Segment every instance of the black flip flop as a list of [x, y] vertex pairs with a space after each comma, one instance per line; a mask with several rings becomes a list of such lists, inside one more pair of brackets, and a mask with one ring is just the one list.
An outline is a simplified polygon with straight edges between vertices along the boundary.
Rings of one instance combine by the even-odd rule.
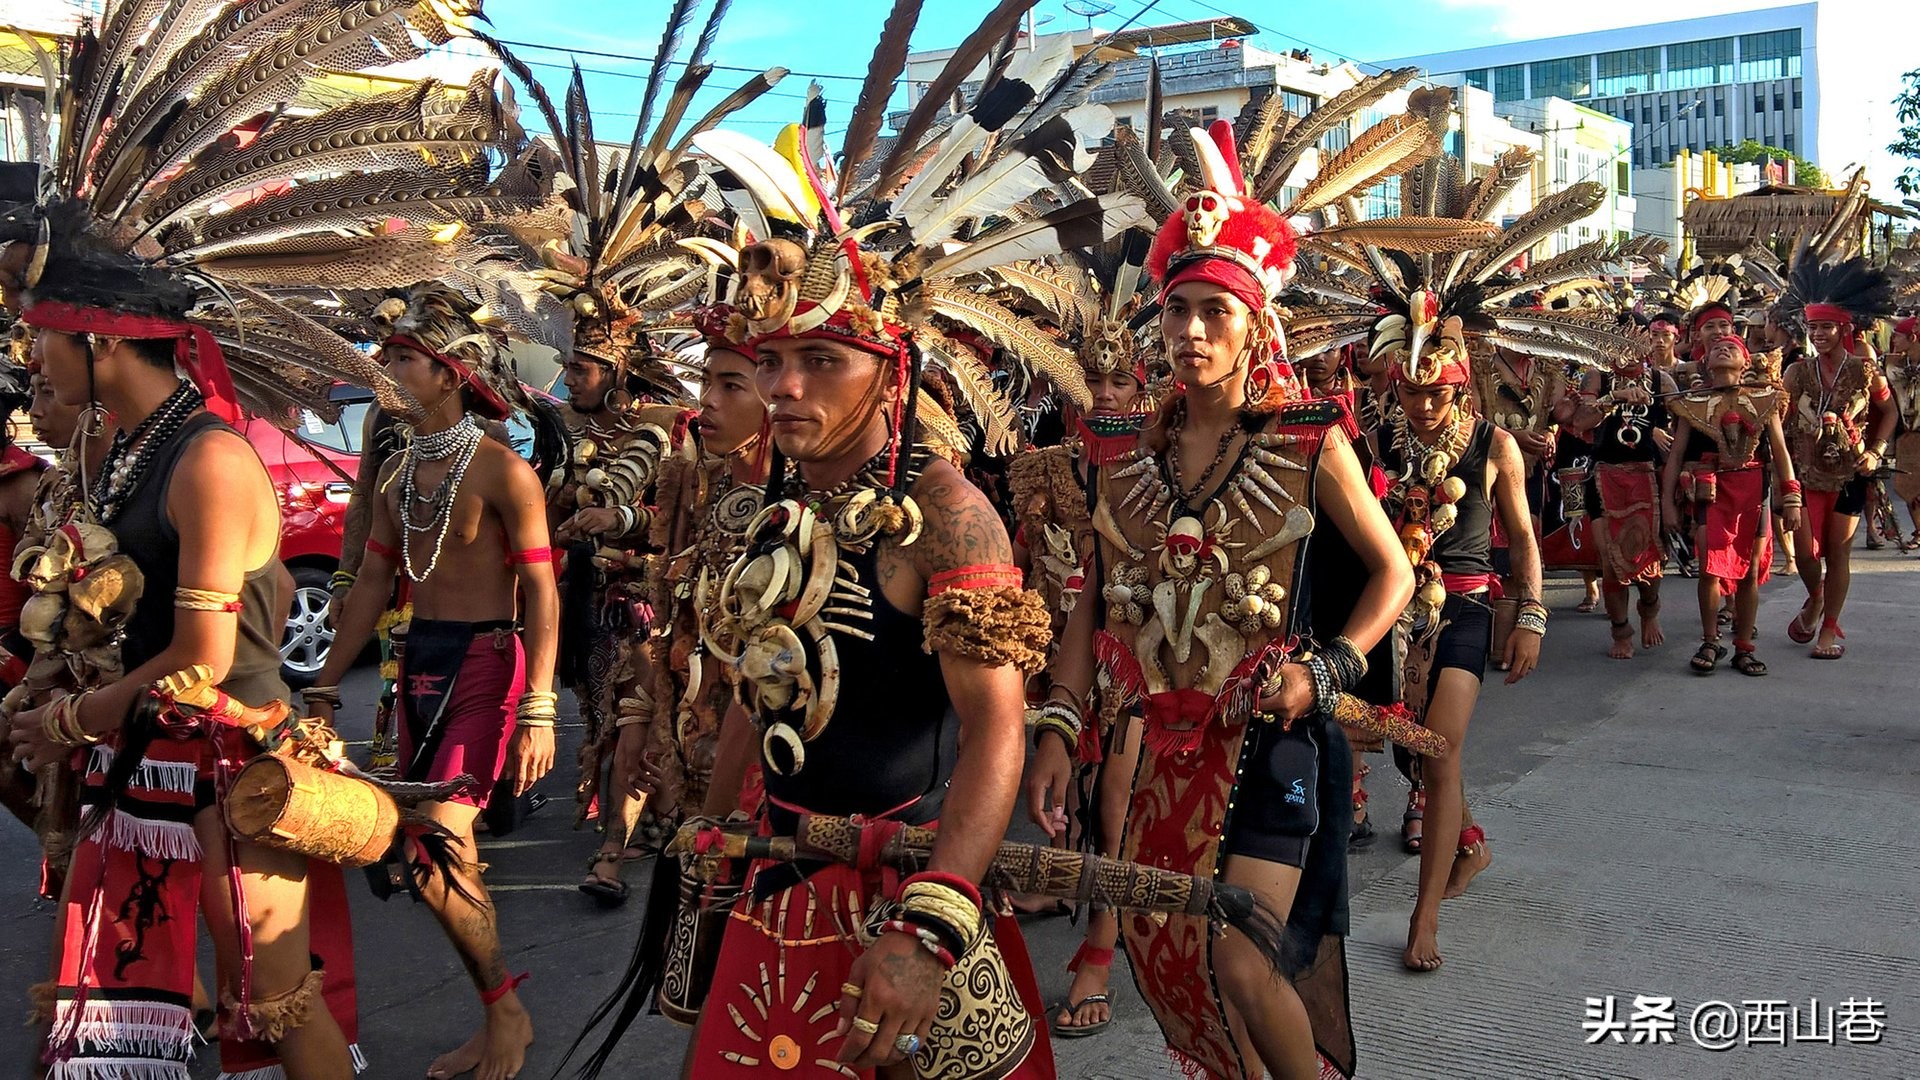
[[[1053, 1006], [1053, 1018], [1050, 1024], [1055, 1037], [1068, 1039], [1087, 1037], [1103, 1031], [1112, 1023], [1113, 1007], [1108, 994], [1094, 994], [1075, 1002], [1070, 1001]], [[1094, 1003], [1108, 1004], [1108, 1018], [1088, 1025], [1064, 1026], [1058, 1023], [1058, 1013], [1064, 1010], [1070, 1018], [1082, 1007]]]
[[616, 879], [612, 881], [597, 878], [589, 882], [582, 882], [578, 887], [579, 891], [591, 897], [603, 908], [612, 908], [620, 906], [626, 901], [630, 890], [628, 884], [623, 880]]

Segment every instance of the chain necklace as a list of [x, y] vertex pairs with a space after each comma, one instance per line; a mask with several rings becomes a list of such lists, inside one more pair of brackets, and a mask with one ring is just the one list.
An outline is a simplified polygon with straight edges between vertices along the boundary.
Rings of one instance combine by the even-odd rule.
[[[1638, 448], [1645, 440], [1651, 408], [1651, 403], [1639, 405], [1616, 403], [1615, 412], [1618, 422], [1614, 435], [1617, 442], [1628, 449]], [[1643, 365], [1638, 365], [1640, 372], [1636, 375], [1623, 370], [1612, 375], [1610, 388], [1616, 390], [1623, 385], [1637, 387], [1646, 392], [1651, 402], [1652, 388], [1651, 372]]]
[[1240, 426], [1237, 422], [1229, 425], [1222, 435], [1214, 456], [1195, 484], [1190, 488], [1182, 484], [1179, 474], [1180, 448], [1181, 433], [1187, 418], [1186, 402], [1182, 399], [1168, 425], [1169, 453], [1167, 459], [1168, 478], [1182, 506], [1191, 510], [1211, 479], [1225, 460], [1236, 435], [1240, 433]]
[[167, 444], [205, 400], [189, 381], [182, 380], [174, 391], [131, 432], [117, 431], [98, 472], [102, 482], [90, 501], [94, 519], [103, 525], [111, 525], [124, 510], [127, 502], [145, 478], [158, 451]]
[[[455, 425], [443, 431], [416, 436], [406, 449], [401, 469], [401, 496], [402, 554], [405, 571], [412, 582], [421, 583], [428, 579], [437, 567], [461, 484], [484, 434], [469, 414]], [[417, 464], [422, 460], [437, 461], [449, 458], [453, 459], [445, 476], [429, 495], [421, 496], [416, 483]], [[432, 551], [424, 571], [416, 572], [413, 554], [414, 536], [431, 533]], [[415, 519], [416, 503], [422, 504], [430, 516], [424, 521]]]

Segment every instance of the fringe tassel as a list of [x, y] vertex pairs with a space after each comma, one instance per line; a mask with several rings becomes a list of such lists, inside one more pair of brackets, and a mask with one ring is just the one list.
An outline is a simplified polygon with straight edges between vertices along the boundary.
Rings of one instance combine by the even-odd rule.
[[[106, 1051], [121, 1054], [138, 1054], [151, 1059], [183, 1063], [190, 1058], [196, 1033], [191, 1010], [187, 1007], [159, 1002], [89, 999], [80, 1006], [80, 1016], [72, 1034], [81, 1053]], [[75, 1004], [70, 1000], [61, 1002], [56, 1006], [54, 1032], [67, 1032]], [[77, 1055], [73, 1061], [87, 1060]], [[92, 1077], [93, 1073], [77, 1074]]]
[[1172, 1065], [1181, 1071], [1188, 1080], [1198, 1080], [1207, 1072], [1201, 1062], [1176, 1048], [1169, 1046], [1165, 1049]]
[[[238, 1073], [224, 1072], [219, 1073], [217, 1080], [287, 1080], [284, 1067], [280, 1065], [273, 1065]], [[351, 1043], [348, 1048], [355, 1074], [363, 1073], [369, 1066], [358, 1043]]]
[[[198, 780], [198, 768], [196, 763], [143, 760], [133, 773], [128, 784], [129, 789], [139, 788], [151, 791], [178, 794], [192, 794]], [[89, 776], [104, 776], [117, 756], [117, 751], [110, 746], [98, 745], [91, 749], [87, 770]]]
[[1175, 755], [1192, 753], [1200, 748], [1206, 729], [1206, 725], [1197, 725], [1189, 728], [1177, 729], [1149, 720], [1143, 736], [1144, 747], [1156, 755]]
[[74, 1058], [52, 1064], [46, 1074], [46, 1080], [191, 1080], [186, 1065], [182, 1063], [155, 1059], [149, 1060], [118, 1058]]
[[104, 841], [114, 847], [151, 857], [188, 861], [201, 861], [204, 855], [197, 836], [190, 824], [180, 822], [152, 821], [141, 818], [117, 808], [102, 827]]
[[[1101, 671], [1122, 696], [1125, 704], [1131, 704], [1141, 699], [1146, 693], [1145, 675], [1138, 660], [1118, 636], [1107, 630], [1096, 631], [1094, 642], [1095, 657]], [[1094, 596], [1091, 602], [1098, 602], [1099, 598]]]

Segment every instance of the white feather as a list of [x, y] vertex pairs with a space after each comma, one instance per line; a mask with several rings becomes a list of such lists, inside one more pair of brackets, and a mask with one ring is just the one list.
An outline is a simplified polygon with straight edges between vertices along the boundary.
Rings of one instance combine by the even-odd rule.
[[716, 127], [692, 136], [695, 148], [732, 173], [751, 194], [764, 212], [793, 220], [807, 226], [814, 225], [802, 183], [790, 164], [771, 147], [743, 134]]
[[[1011, 151], [989, 163], [955, 187], [941, 200], [904, 216], [917, 244], [932, 244], [953, 234], [965, 220], [981, 218], [1004, 211], [1028, 198], [1049, 183], [1041, 163], [1029, 154]], [[1103, 105], [1084, 104], [1062, 114], [1075, 133], [1076, 157], [1086, 143], [1112, 127], [1112, 111]]]
[[[960, 117], [949, 130], [940, 147], [894, 200], [894, 214], [903, 216], [919, 208], [960, 165], [965, 156], [980, 147], [995, 131], [1012, 130], [1011, 121], [1019, 119], [1017, 113], [1008, 124], [993, 130], [983, 129], [968, 115]], [[1070, 44], [1067, 35], [1057, 35], [1044, 50], [1020, 53], [1003, 77], [1007, 81], [1022, 81], [1033, 87], [1037, 97], [1057, 77], [1069, 58]]]
[[1203, 129], [1189, 127], [1189, 134], [1193, 142], [1201, 173], [1201, 181], [1205, 188], [1224, 195], [1235, 196], [1242, 194], [1234, 181], [1234, 174], [1218, 147]]

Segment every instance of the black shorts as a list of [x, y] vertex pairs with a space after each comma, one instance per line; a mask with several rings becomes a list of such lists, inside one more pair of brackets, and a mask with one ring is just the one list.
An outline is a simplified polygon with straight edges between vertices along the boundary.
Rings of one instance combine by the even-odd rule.
[[1444, 624], [1436, 643], [1434, 660], [1428, 684], [1430, 689], [1438, 684], [1438, 671], [1444, 668], [1454, 668], [1467, 672], [1483, 682], [1491, 647], [1492, 613], [1485, 593], [1475, 595], [1449, 594], [1441, 610], [1440, 617]]
[[1297, 867], [1304, 865], [1311, 844], [1320, 827], [1318, 790], [1323, 740], [1342, 737], [1337, 729], [1303, 720], [1285, 729], [1278, 723], [1254, 719], [1243, 752], [1239, 786], [1235, 794], [1232, 818], [1223, 846], [1226, 852]]
[[1868, 488], [1868, 478], [1861, 476], [1855, 476], [1838, 491], [1832, 512], [1846, 516], [1861, 516], [1865, 510]]

